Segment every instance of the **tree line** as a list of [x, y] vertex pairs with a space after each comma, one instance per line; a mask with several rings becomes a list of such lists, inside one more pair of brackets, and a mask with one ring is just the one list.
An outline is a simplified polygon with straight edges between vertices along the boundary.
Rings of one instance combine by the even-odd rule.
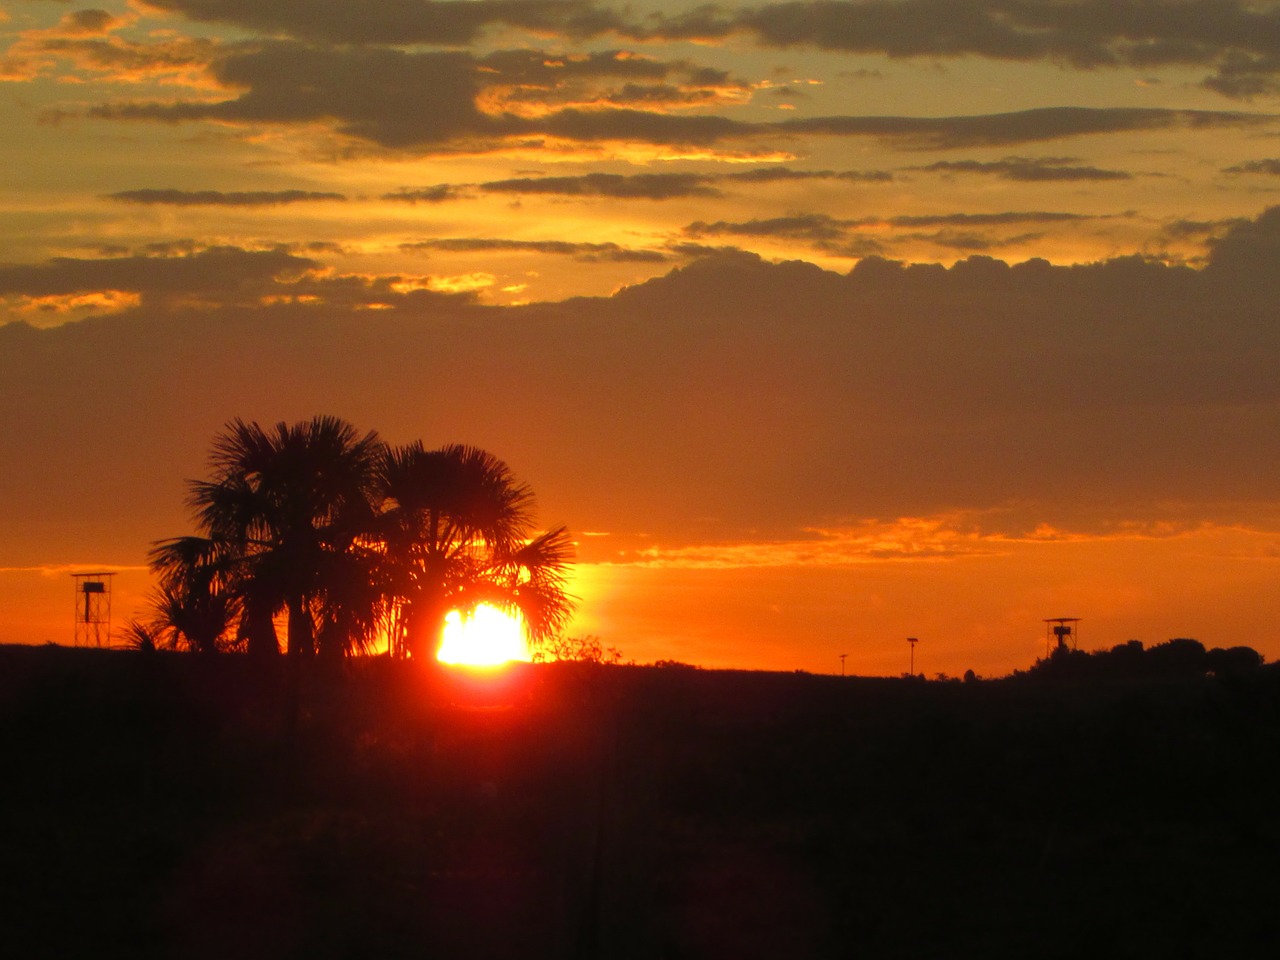
[[1252, 647], [1242, 645], [1225, 648], [1207, 648], [1198, 640], [1191, 638], [1175, 638], [1146, 648], [1141, 641], [1134, 639], [1106, 650], [1089, 652], [1071, 649], [1061, 644], [1049, 656], [1036, 662], [1027, 675], [1046, 677], [1080, 679], [1172, 679], [1201, 677], [1210, 674], [1221, 677], [1242, 675], [1258, 670], [1264, 663], [1264, 657]]
[[574, 547], [565, 526], [539, 532], [534, 520], [534, 494], [500, 459], [477, 447], [455, 444], [428, 450], [420, 441], [397, 447], [334, 416], [317, 416], [305, 421], [268, 427], [235, 418], [213, 439], [207, 479], [190, 481], [188, 501], [198, 532], [156, 542], [148, 558], [158, 580], [152, 619], [134, 630], [163, 644], [208, 653], [239, 649], [253, 656], [272, 657], [281, 651], [278, 627], [284, 627], [284, 648], [291, 657], [340, 657], [386, 645], [394, 657], [432, 657], [448, 612], [468, 612], [483, 603], [520, 614], [534, 642], [556, 635], [569, 619], [574, 603], [565, 586]]

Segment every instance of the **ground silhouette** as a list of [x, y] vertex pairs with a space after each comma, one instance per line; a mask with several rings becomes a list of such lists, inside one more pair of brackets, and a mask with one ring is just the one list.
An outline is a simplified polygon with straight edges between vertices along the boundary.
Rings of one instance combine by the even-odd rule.
[[570, 663], [532, 664], [484, 678], [380, 658], [350, 659], [340, 673], [308, 675], [299, 718], [285, 707], [286, 663], [267, 670], [240, 656], [0, 647], [0, 749], [5, 758], [0, 935], [9, 956], [609, 958], [1077, 957], [1089, 950], [1129, 956], [1272, 956], [1276, 894], [1280, 673], [1272, 666], [1224, 676], [1113, 678], [1101, 683], [1030, 676], [964, 683]]

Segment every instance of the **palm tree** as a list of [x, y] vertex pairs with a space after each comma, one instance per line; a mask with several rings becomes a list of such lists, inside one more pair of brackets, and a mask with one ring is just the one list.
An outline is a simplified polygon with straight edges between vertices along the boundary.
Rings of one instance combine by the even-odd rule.
[[327, 553], [322, 557], [321, 578], [325, 585], [323, 602], [316, 607], [315, 641], [317, 655], [333, 661], [347, 654], [372, 652], [375, 640], [380, 635], [388, 609], [385, 582], [385, 565], [382, 554], [363, 534], [343, 551]]
[[361, 436], [352, 425], [336, 417], [320, 416], [292, 425], [282, 422], [270, 429], [235, 419], [215, 438], [210, 459], [212, 478], [192, 483], [190, 499], [199, 525], [239, 601], [241, 634], [253, 653], [279, 650], [273, 619], [282, 611], [287, 614], [287, 651], [294, 656], [308, 656], [316, 651], [317, 618], [327, 627], [322, 638], [325, 646], [358, 644], [363, 638], [344, 631], [370, 628], [372, 616], [352, 616], [350, 597], [356, 589], [348, 580], [371, 580], [372, 570], [358, 562], [354, 548], [376, 515], [370, 493], [384, 446], [373, 431]]
[[227, 644], [227, 624], [238, 621], [235, 642], [254, 654], [278, 654], [275, 619], [287, 616], [286, 650], [297, 659], [319, 653], [327, 658], [369, 649], [380, 629], [390, 633], [394, 653], [424, 658], [431, 654], [450, 610], [470, 611], [482, 603], [521, 613], [533, 641], [553, 635], [566, 623], [574, 605], [564, 586], [574, 547], [565, 528], [535, 533], [532, 490], [515, 479], [507, 465], [483, 450], [458, 444], [428, 451], [419, 443], [389, 450], [372, 431], [362, 436], [349, 423], [329, 416], [270, 429], [235, 419], [213, 441], [210, 479], [192, 482], [190, 498], [200, 535], [159, 542], [150, 559], [162, 582], [157, 606], [176, 637], [209, 652]]
[[173, 648], [185, 645], [196, 652], [213, 654], [223, 646], [237, 604], [229, 583], [227, 560], [217, 542], [202, 537], [180, 537], [156, 544], [150, 554], [151, 567], [160, 574], [160, 583], [151, 600], [154, 613], [151, 626], [156, 638]]
[[534, 641], [555, 633], [567, 620], [574, 604], [565, 589], [565, 577], [572, 555], [572, 542], [563, 526], [533, 537], [533, 491], [515, 479], [506, 463], [480, 449], [459, 444], [427, 451], [420, 442], [384, 451], [377, 481], [381, 513], [376, 529], [383, 553], [390, 603], [393, 651], [419, 658], [431, 656], [447, 615], [451, 610], [470, 611], [483, 602], [521, 614]]

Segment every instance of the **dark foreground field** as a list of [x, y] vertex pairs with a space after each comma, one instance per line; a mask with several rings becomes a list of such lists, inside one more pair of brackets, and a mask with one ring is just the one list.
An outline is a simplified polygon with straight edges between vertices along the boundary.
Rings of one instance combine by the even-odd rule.
[[626, 667], [528, 666], [499, 681], [464, 681], [379, 660], [291, 690], [285, 666], [268, 676], [241, 659], [0, 647], [0, 954], [7, 957], [337, 958], [342, 957], [538, 958], [1081, 957], [1274, 957], [1280, 892], [1280, 674], [1268, 667], [1239, 678], [1121, 685], [1053, 684], [1025, 678], [963, 684]]

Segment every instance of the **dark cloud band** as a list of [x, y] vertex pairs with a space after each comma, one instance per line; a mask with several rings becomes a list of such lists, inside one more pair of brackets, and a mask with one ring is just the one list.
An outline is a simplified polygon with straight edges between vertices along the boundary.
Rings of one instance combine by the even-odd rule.
[[489, 27], [501, 26], [577, 39], [613, 35], [640, 40], [695, 40], [714, 42], [745, 34], [766, 48], [810, 47], [827, 51], [907, 57], [947, 58], [973, 56], [1016, 62], [1053, 61], [1078, 68], [1196, 66], [1212, 70], [1205, 84], [1228, 96], [1245, 97], [1273, 90], [1280, 70], [1280, 7], [1248, 0], [924, 0], [801, 0], [744, 7], [709, 4], [681, 14], [636, 16], [624, 8], [581, 0], [475, 0], [466, 3], [435, 0], [357, 0], [340, 4], [321, 0], [150, 0], [149, 5], [197, 21], [232, 24], [267, 34], [331, 43], [458, 46], [473, 42]]
[[107, 195], [109, 199], [141, 205], [198, 206], [242, 206], [246, 207], [269, 206], [321, 201], [344, 201], [347, 197], [338, 193], [295, 190], [275, 191], [232, 191], [228, 192], [211, 190], [193, 191], [174, 189], [140, 189], [117, 192]]

